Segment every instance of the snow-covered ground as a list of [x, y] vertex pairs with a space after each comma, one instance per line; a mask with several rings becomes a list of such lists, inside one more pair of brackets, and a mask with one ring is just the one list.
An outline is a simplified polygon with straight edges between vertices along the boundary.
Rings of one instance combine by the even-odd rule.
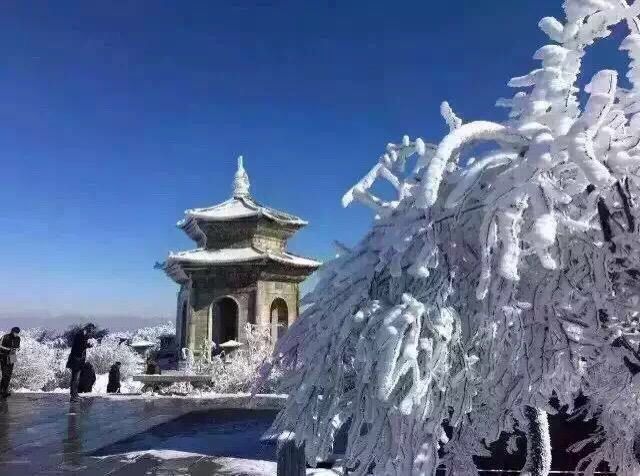
[[[96, 380], [91, 393], [85, 395], [103, 395], [107, 394], [108, 374], [96, 374]], [[133, 378], [122, 380], [121, 385], [121, 394], [137, 394], [141, 391], [143, 384], [140, 382], [133, 381]], [[21, 388], [14, 390], [17, 393], [69, 393], [69, 388], [56, 388], [49, 391], [33, 390], [26, 388]]]
[[[203, 454], [171, 450], [146, 450], [99, 457], [94, 457], [100, 459], [118, 459], [122, 461], [133, 462], [144, 457], [149, 457], [160, 460], [185, 460], [185, 471], [187, 465], [202, 458], [210, 459], [217, 464], [221, 466], [221, 470], [226, 474], [241, 474], [244, 476], [273, 476], [277, 471], [276, 463], [271, 461], [255, 460], [238, 458], [222, 457], [212, 458]], [[307, 470], [307, 475], [320, 476], [325, 476], [341, 474], [340, 469], [317, 469], [311, 468]]]
[[[121, 384], [121, 393], [139, 393], [144, 385], [140, 382], [132, 381], [134, 380], [130, 378], [122, 381]], [[92, 393], [95, 394], [107, 394], [108, 374], [101, 374], [96, 376], [96, 381], [93, 388]]]

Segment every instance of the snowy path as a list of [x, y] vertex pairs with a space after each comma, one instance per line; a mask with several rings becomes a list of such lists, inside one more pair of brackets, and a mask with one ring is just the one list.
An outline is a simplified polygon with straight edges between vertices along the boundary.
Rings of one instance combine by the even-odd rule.
[[[93, 466], [94, 470], [98, 468], [113, 468], [112, 473], [105, 473], [116, 475], [133, 475], [140, 474], [202, 476], [206, 475], [235, 476], [272, 476], [276, 474], [276, 463], [271, 461], [245, 459], [241, 458], [211, 457], [199, 454], [166, 450], [152, 450], [148, 451], [127, 453], [103, 458], [101, 462]], [[340, 474], [337, 470], [319, 469], [308, 469], [307, 476], [333, 476]]]

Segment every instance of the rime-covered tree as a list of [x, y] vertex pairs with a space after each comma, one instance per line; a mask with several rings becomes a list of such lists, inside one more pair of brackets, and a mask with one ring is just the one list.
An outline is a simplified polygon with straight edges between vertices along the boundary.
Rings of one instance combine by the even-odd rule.
[[[309, 463], [328, 457], [337, 431], [348, 424], [349, 432], [345, 466], [350, 474], [403, 475], [433, 475], [441, 463], [454, 475], [477, 475], [472, 456], [486, 454], [486, 444], [497, 440], [503, 431], [529, 430], [527, 462], [522, 474], [546, 475], [551, 465], [546, 416], [552, 396], [570, 412], [579, 411], [597, 420], [600, 430], [587, 441], [597, 445], [578, 467], [591, 475], [602, 460], [620, 475], [639, 474], [633, 447], [640, 429], [640, 360], [637, 329], [640, 307], [640, 247], [637, 200], [640, 190], [640, 1], [629, 5], [626, 0], [565, 0], [565, 21], [545, 17], [539, 25], [552, 42], [534, 53], [541, 67], [508, 83], [521, 91], [497, 104], [510, 110], [508, 119], [501, 123], [482, 121], [463, 123], [445, 102], [440, 109], [451, 131], [435, 145], [405, 137], [401, 144], [390, 144], [373, 169], [345, 195], [344, 203], [360, 202], [374, 209], [377, 220], [362, 241], [326, 266], [314, 291], [306, 298], [310, 305], [277, 346], [274, 359], [287, 370], [282, 390], [291, 394], [286, 407], [274, 424], [274, 432], [291, 431], [304, 446]], [[629, 29], [620, 49], [629, 52], [628, 84], [613, 70], [603, 69], [587, 82], [580, 77], [582, 60], [590, 44], [609, 35], [614, 26]], [[398, 193], [392, 200], [376, 196], [371, 187], [377, 180], [387, 180]], [[588, 403], [578, 410], [573, 408], [577, 396], [585, 395]], [[582, 91], [587, 98], [583, 105], [578, 98]]]

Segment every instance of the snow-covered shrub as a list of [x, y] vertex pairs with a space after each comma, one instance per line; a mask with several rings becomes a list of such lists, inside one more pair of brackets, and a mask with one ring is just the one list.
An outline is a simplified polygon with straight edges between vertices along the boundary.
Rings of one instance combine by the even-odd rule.
[[[63, 389], [69, 388], [71, 372], [65, 367], [71, 349], [66, 345], [71, 336], [68, 331], [62, 334], [35, 328], [33, 329], [23, 329], [21, 333], [21, 350], [18, 352], [11, 385], [15, 389], [27, 389], [33, 391]], [[143, 360], [124, 340], [136, 337], [159, 342], [159, 336], [168, 335], [175, 331], [171, 324], [163, 324], [134, 331], [104, 335], [99, 341], [90, 339], [94, 347], [87, 350], [87, 361], [92, 364], [97, 376], [106, 375], [115, 361], [122, 362], [121, 373], [123, 390], [138, 391], [140, 386], [129, 378], [143, 370]], [[101, 390], [97, 386], [95, 391]]]
[[[246, 340], [243, 346], [236, 350], [223, 360], [218, 356], [217, 361], [222, 363], [222, 367], [212, 373], [216, 377], [214, 383], [214, 391], [222, 393], [249, 392], [255, 384], [261, 368], [266, 362], [270, 361], [273, 348], [270, 329], [266, 327], [247, 325], [245, 333]], [[273, 391], [277, 385], [279, 376], [277, 369], [256, 391], [268, 393]]]
[[[310, 464], [328, 457], [337, 431], [349, 422], [348, 448], [343, 462], [353, 475], [434, 475], [441, 462], [452, 475], [478, 475], [472, 456], [486, 454], [486, 444], [517, 428], [529, 428], [526, 474], [547, 475], [551, 464], [546, 418], [552, 396], [571, 413], [577, 396], [587, 396], [584, 415], [597, 420], [601, 430], [584, 443], [593, 451], [577, 468], [591, 475], [603, 461], [618, 475], [638, 475], [640, 470], [634, 450], [640, 441], [640, 361], [638, 324], [640, 317], [640, 67], [640, 1], [614, 0], [564, 0], [565, 21], [545, 17], [539, 24], [551, 41], [533, 55], [542, 65], [530, 73], [510, 80], [508, 86], [525, 90], [497, 103], [509, 109], [509, 118], [501, 123], [480, 120], [464, 123], [445, 102], [440, 110], [451, 131], [434, 145], [404, 137], [400, 144], [389, 144], [371, 171], [344, 196], [344, 205], [357, 201], [374, 209], [377, 220], [362, 241], [323, 268], [316, 288], [307, 297], [308, 307], [277, 346], [273, 357], [286, 369], [281, 390], [291, 395], [274, 425], [273, 432], [292, 431], [305, 447]], [[629, 53], [628, 85], [615, 70], [601, 70], [583, 88], [580, 73], [583, 59], [592, 43], [609, 35], [615, 25], [630, 30], [620, 47]], [[372, 187], [380, 178], [389, 182], [397, 194], [389, 200], [374, 194]]]
[[130, 342], [143, 340], [155, 343], [155, 347], [151, 350], [159, 350], [161, 343], [161, 337], [168, 336], [175, 336], [176, 333], [175, 324], [170, 322], [165, 323], [154, 326], [150, 326], [134, 330], [126, 331], [121, 331], [110, 333], [109, 336], [119, 338]]
[[155, 388], [151, 386], [148, 387], [148, 391], [152, 391], [162, 395], [194, 395], [198, 393], [198, 390], [194, 389], [193, 385], [189, 382], [175, 382], [168, 385], [162, 385]]
[[[261, 368], [270, 359], [273, 348], [271, 340], [270, 329], [266, 327], [255, 326], [248, 324], [245, 329], [246, 341], [242, 346], [227, 355], [216, 355], [210, 360], [198, 360], [194, 362], [192, 371], [197, 374], [213, 376], [213, 381], [209, 391], [217, 393], [243, 393], [250, 392], [255, 385]], [[270, 378], [266, 380], [260, 387], [253, 390], [261, 392], [272, 392], [276, 386], [279, 376], [277, 369]]]
[[108, 335], [99, 342], [96, 342], [93, 347], [87, 350], [87, 361], [93, 365], [96, 374], [108, 373], [112, 365], [117, 361], [121, 361], [121, 374], [122, 380], [142, 371], [143, 359], [130, 347], [119, 338], [115, 336]]
[[56, 359], [56, 351], [52, 346], [38, 342], [37, 338], [40, 335], [41, 331], [37, 329], [28, 329], [21, 332], [20, 336], [21, 340], [21, 347], [17, 354], [17, 359], [14, 368], [11, 384], [12, 388], [17, 389], [26, 389], [34, 391], [42, 390], [53, 385], [56, 379], [56, 371], [58, 367], [58, 363]]
[[136, 330], [132, 333], [132, 338], [146, 340], [151, 342], [155, 342], [159, 345], [161, 337], [166, 336], [175, 335], [176, 333], [175, 323], [167, 322], [159, 325], [141, 328]]
[[55, 351], [54, 364], [54, 379], [41, 390], [48, 391], [58, 389], [68, 389], [70, 385], [71, 372], [66, 367], [67, 360], [70, 352], [69, 348], [60, 346], [60, 340], [48, 341], [47, 345], [53, 347]]

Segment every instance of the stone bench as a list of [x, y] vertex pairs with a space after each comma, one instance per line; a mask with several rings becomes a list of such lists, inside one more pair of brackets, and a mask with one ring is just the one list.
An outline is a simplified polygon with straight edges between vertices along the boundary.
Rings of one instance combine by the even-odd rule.
[[142, 375], [135, 375], [131, 378], [135, 381], [141, 382], [148, 385], [155, 384], [169, 384], [181, 382], [196, 383], [211, 383], [213, 379], [213, 376], [199, 375], [177, 374], [170, 374], [150, 375], [144, 374]]

